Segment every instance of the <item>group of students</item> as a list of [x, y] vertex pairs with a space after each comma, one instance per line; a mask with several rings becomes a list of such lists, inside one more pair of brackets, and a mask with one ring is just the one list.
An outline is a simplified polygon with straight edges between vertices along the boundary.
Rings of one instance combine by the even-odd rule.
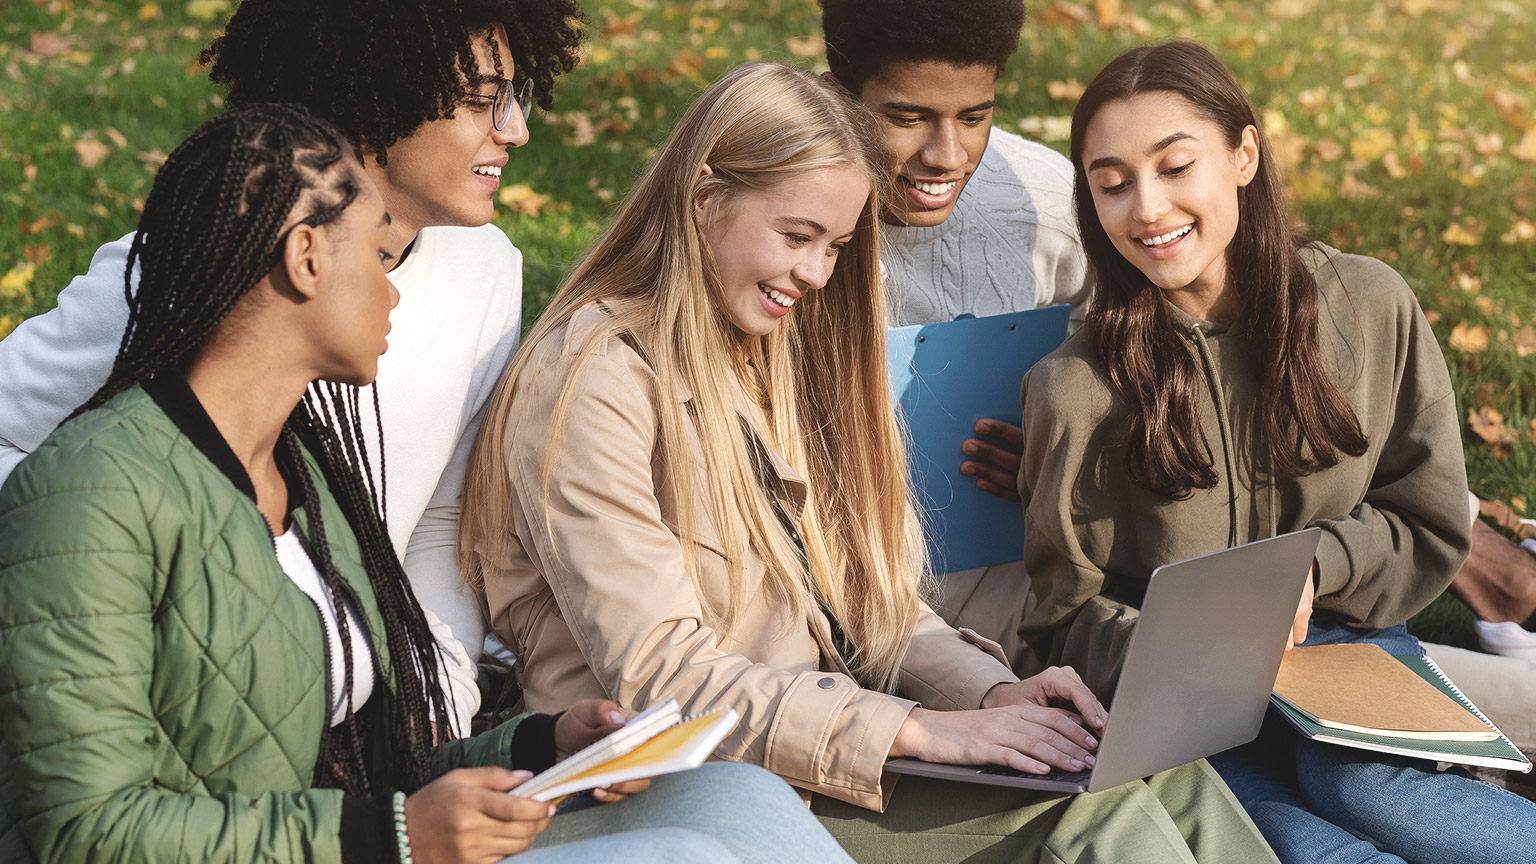
[[[1311, 525], [1325, 529], [1292, 642], [1374, 641], [1400, 653], [1422, 650], [1401, 623], [1446, 587], [1470, 543], [1458, 425], [1446, 365], [1410, 290], [1386, 265], [1291, 236], [1268, 142], [1242, 89], [1209, 50], [1188, 41], [1138, 48], [1112, 61], [1088, 86], [1073, 116], [1070, 161], [990, 126], [994, 85], [1023, 27], [1023, 3], [823, 0], [830, 75], [759, 62], [732, 70], [690, 107], [520, 346], [518, 253], [488, 220], [507, 149], [527, 143], [527, 114], [577, 58], [579, 10], [569, 1], [454, 0], [362, 6], [350, 0], [244, 0], [207, 56], [233, 107], [191, 135], [162, 166], [136, 232], [104, 247], [51, 311], [0, 343], [0, 370], [26, 416], [3, 418], [16, 463], [0, 494], [0, 860], [536, 861], [1510, 861], [1534, 847], [1536, 805], [1455, 771], [1308, 743], [1273, 725], [1252, 744], [1095, 795], [1045, 795], [882, 774], [893, 756], [1043, 771], [1089, 767], [1146, 577], [1156, 565]], [[1084, 324], [1023, 381], [1023, 429], [991, 421], [965, 447], [978, 483], [1022, 500], [1023, 567], [944, 576], [935, 594], [906, 477], [902, 430], [887, 389], [884, 328], [912, 316], [999, 312], [1052, 300], [1075, 302]], [[504, 792], [668, 696], [690, 713], [728, 704], [743, 718], [703, 769], [605, 790], [561, 813]], [[488, 631], [512, 648], [529, 713], [473, 736], [474, 660]]]

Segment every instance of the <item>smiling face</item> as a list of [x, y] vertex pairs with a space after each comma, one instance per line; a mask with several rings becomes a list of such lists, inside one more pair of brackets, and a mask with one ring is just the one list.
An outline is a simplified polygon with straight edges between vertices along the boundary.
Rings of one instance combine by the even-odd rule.
[[324, 236], [323, 273], [312, 331], [315, 344], [321, 348], [320, 378], [361, 386], [371, 382], [377, 375], [379, 357], [388, 349], [387, 336], [391, 329], [389, 314], [401, 297], [385, 272], [393, 257], [386, 249], [391, 219], [375, 186], [364, 177], [359, 177], [359, 195], [339, 218], [317, 230]]
[[[523, 146], [528, 140], [528, 129], [521, 112], [514, 108], [504, 130], [494, 129], [491, 99], [502, 76], [512, 79], [511, 52], [503, 29], [498, 26], [493, 34], [474, 43], [481, 82], [476, 86], [465, 85], [465, 93], [475, 93], [487, 98], [468, 96], [455, 109], [454, 116], [426, 122], [387, 149], [387, 164], [382, 166], [370, 158], [367, 167], [394, 219], [392, 251], [398, 253], [422, 228], [441, 225], [478, 226], [489, 222], [494, 214], [494, 199], [502, 169], [508, 162], [507, 148]], [[497, 73], [490, 46], [493, 40], [504, 65]]]
[[893, 62], [866, 80], [857, 98], [878, 116], [886, 141], [898, 161], [898, 189], [881, 213], [884, 222], [915, 227], [937, 226], [947, 220], [987, 146], [991, 127], [997, 69], [987, 63], [959, 66], [937, 60]]
[[826, 285], [842, 249], [851, 238], [870, 193], [869, 179], [853, 166], [839, 166], [802, 174], [764, 191], [745, 190], [723, 200], [715, 196], [697, 204], [696, 214], [714, 259], [721, 285], [717, 302], [738, 330], [753, 336], [766, 336], [806, 293]]
[[1258, 168], [1259, 154], [1256, 129], [1246, 126], [1236, 147], [1230, 146], [1219, 126], [1199, 115], [1185, 97], [1160, 90], [1105, 103], [1091, 119], [1083, 137], [1082, 160], [1099, 222], [1117, 250], [1177, 305], [1199, 318], [1209, 319], [1231, 302], [1227, 277], [1227, 254], [1240, 218], [1237, 190], [1251, 182]]

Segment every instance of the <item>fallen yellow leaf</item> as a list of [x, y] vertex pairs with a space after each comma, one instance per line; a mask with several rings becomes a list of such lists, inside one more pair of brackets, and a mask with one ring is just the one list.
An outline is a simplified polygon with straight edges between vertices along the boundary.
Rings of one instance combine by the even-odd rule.
[[83, 167], [89, 169], [98, 166], [110, 152], [110, 148], [95, 138], [87, 137], [75, 142], [74, 147]]
[[1481, 241], [1480, 236], [1481, 226], [1469, 226], [1458, 223], [1454, 223], [1440, 233], [1440, 239], [1447, 244], [1469, 246], [1478, 245]]
[[186, 13], [193, 18], [205, 22], [211, 22], [221, 18], [229, 11], [230, 5], [229, 0], [190, 0], [186, 6]]
[[1503, 90], [1496, 90], [1490, 89], [1483, 94], [1492, 103], [1503, 120], [1518, 129], [1525, 130], [1532, 128], [1533, 124], [1528, 103], [1519, 95]]
[[1501, 236], [1501, 242], [1507, 245], [1513, 245], [1519, 243], [1528, 243], [1536, 239], [1536, 223], [1524, 218], [1519, 218], [1506, 233]]
[[1485, 296], [1479, 296], [1474, 299], [1474, 304], [1481, 313], [1491, 316], [1495, 314], [1497, 310], [1495, 302], [1492, 298]]
[[1481, 288], [1482, 282], [1480, 278], [1469, 273], [1458, 273], [1455, 278], [1455, 282], [1457, 289], [1469, 294], [1478, 294]]
[[799, 57], [817, 57], [825, 50], [825, 43], [821, 36], [813, 34], [805, 37], [793, 37], [786, 40], [786, 47], [792, 55]]
[[1425, 309], [1424, 314], [1427, 322], [1432, 328], [1441, 321], [1443, 317], [1442, 313], [1434, 309]]
[[1517, 355], [1522, 358], [1528, 357], [1536, 353], [1536, 330], [1528, 325], [1514, 332], [1511, 338], [1511, 343]]
[[1097, 23], [1100, 29], [1108, 30], [1115, 26], [1121, 17], [1121, 0], [1095, 0], [1094, 5]]
[[1386, 153], [1393, 151], [1396, 145], [1396, 138], [1389, 130], [1382, 128], [1373, 128], [1366, 131], [1364, 135], [1351, 141], [1349, 148], [1351, 157], [1359, 161], [1372, 162], [1383, 158]]
[[35, 32], [30, 36], [29, 49], [31, 53], [44, 57], [54, 57], [64, 53], [70, 49], [71, 45], [69, 40], [55, 32]]
[[151, 2], [142, 5], [138, 11], [138, 18], [142, 21], [146, 21], [160, 18], [162, 14], [160, 7], [157, 3]]
[[1526, 131], [1520, 141], [1509, 149], [1510, 154], [1519, 159], [1530, 162], [1536, 163], [1536, 127]]
[[1065, 81], [1051, 81], [1047, 83], [1047, 92], [1051, 99], [1057, 101], [1076, 102], [1085, 90], [1085, 86], [1074, 78], [1069, 78]]
[[511, 211], [537, 217], [545, 206], [551, 201], [549, 196], [534, 192], [527, 184], [518, 184], [499, 191], [498, 199], [502, 205], [508, 207]]
[[1453, 327], [1449, 340], [1449, 344], [1452, 349], [1468, 354], [1480, 354], [1487, 351], [1489, 344], [1489, 337], [1487, 331], [1480, 326], [1470, 325], [1459, 323]]
[[1472, 432], [1486, 443], [1495, 445], [1508, 444], [1514, 437], [1507, 428], [1502, 414], [1490, 406], [1484, 406], [1468, 410], [1468, 423]]
[[17, 264], [0, 279], [0, 299], [12, 301], [20, 301], [26, 296], [28, 287], [35, 275], [36, 265], [25, 261]]
[[7, 314], [0, 314], [0, 339], [6, 338], [23, 320], [16, 316]]

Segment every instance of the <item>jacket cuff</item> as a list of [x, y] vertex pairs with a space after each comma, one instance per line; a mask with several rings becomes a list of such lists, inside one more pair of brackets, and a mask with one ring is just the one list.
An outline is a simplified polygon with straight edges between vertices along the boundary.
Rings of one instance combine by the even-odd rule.
[[398, 860], [394, 836], [392, 795], [387, 794], [377, 797], [343, 796], [339, 838], [342, 864], [376, 864], [380, 862], [394, 862]]
[[554, 765], [557, 760], [555, 740], [555, 726], [561, 714], [532, 714], [525, 717], [514, 731], [510, 746], [510, 768], [528, 770], [536, 774]]
[[781, 707], [767, 733], [763, 767], [804, 787], [870, 809], [883, 810], [885, 796], [881, 787], [883, 767], [899, 729], [916, 702], [863, 689], [848, 676], [829, 672], [809, 672], [799, 675], [782, 697]]
[[1315, 556], [1317, 571], [1316, 597], [1321, 598], [1341, 591], [1347, 587], [1350, 581], [1350, 558], [1339, 538], [1325, 527], [1321, 534]]

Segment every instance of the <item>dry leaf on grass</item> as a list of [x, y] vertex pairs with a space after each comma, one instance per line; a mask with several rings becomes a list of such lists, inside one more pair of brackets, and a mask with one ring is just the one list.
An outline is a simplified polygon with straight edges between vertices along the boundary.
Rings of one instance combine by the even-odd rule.
[[1452, 245], [1472, 246], [1477, 245], [1481, 242], [1481, 233], [1483, 226], [1475, 223], [1470, 225], [1459, 223], [1453, 223], [1441, 232], [1440, 239], [1445, 243]]
[[0, 299], [11, 301], [19, 301], [25, 297], [28, 288], [35, 274], [36, 265], [30, 262], [21, 262], [12, 267], [0, 280]]
[[533, 191], [527, 184], [518, 184], [499, 191], [498, 199], [502, 205], [508, 207], [510, 211], [536, 217], [550, 203], [550, 197]]
[[825, 50], [825, 43], [821, 36], [813, 34], [809, 36], [790, 38], [786, 40], [786, 47], [792, 55], [799, 57], [817, 57]]
[[1518, 357], [1525, 358], [1536, 354], [1536, 331], [1529, 325], [1516, 330], [1511, 337], [1511, 343]]
[[1489, 346], [1489, 337], [1487, 331], [1481, 326], [1458, 323], [1453, 328], [1449, 340], [1449, 344], [1452, 349], [1468, 354], [1480, 354], [1486, 352]]
[[53, 57], [63, 54], [71, 48], [71, 41], [55, 32], [36, 32], [31, 35], [29, 43], [29, 52], [44, 57]]
[[1495, 448], [1494, 456], [1500, 456], [1508, 445], [1514, 442], [1516, 436], [1505, 424], [1503, 414], [1490, 406], [1485, 405], [1478, 408], [1468, 408], [1468, 424], [1470, 429], [1477, 437]]
[[1071, 102], [1075, 103], [1081, 96], [1086, 87], [1074, 78], [1069, 78], [1065, 81], [1051, 81], [1047, 83], [1047, 92], [1052, 100]]
[[105, 144], [94, 138], [87, 137], [75, 142], [74, 147], [83, 167], [88, 169], [93, 168], [100, 164], [110, 152], [110, 148]]

